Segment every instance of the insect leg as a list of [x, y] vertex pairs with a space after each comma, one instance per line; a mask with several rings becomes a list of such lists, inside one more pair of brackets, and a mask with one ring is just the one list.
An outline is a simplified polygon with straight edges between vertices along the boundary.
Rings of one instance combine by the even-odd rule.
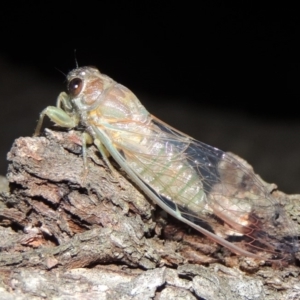
[[68, 97], [66, 93], [61, 93], [58, 97], [57, 102], [57, 106], [49, 106], [44, 109], [40, 114], [40, 115], [37, 126], [35, 130], [34, 136], [36, 136], [40, 133], [43, 121], [45, 116], [47, 115], [50, 119], [53, 122], [57, 125], [67, 128], [73, 128], [77, 126], [79, 122], [79, 118], [76, 114], [72, 114], [72, 107]]
[[86, 176], [88, 172], [87, 155], [87, 150], [86, 152], [87, 146], [86, 148], [87, 144], [91, 144], [93, 143], [93, 139], [92, 138], [89, 134], [84, 132], [82, 135], [82, 152], [84, 167], [83, 176], [85, 181]]
[[73, 110], [72, 104], [71, 104], [69, 96], [64, 92], [61, 92], [57, 98], [56, 107], [59, 108], [60, 108], [68, 112], [72, 112]]
[[100, 140], [96, 139], [95, 138], [94, 143], [97, 147], [104, 161], [111, 171], [113, 173], [117, 173], [117, 172], [113, 166], [111, 164], [108, 158], [109, 157], [109, 153], [105, 147], [101, 142]]
[[39, 135], [45, 115], [47, 115], [50, 119], [53, 122], [57, 125], [61, 126], [62, 127], [71, 128], [75, 127], [78, 123], [77, 118], [69, 116], [65, 111], [59, 108], [52, 106], [48, 106], [41, 112], [40, 116], [34, 135], [35, 136]]

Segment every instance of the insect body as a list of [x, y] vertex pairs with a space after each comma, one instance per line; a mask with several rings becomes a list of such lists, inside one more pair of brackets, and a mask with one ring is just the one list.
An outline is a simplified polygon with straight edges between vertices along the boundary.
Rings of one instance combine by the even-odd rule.
[[236, 254], [270, 260], [289, 259], [295, 250], [294, 245], [295, 234], [289, 220], [284, 211], [276, 200], [272, 198], [262, 182], [252, 171], [232, 155], [198, 141], [178, 131], [150, 114], [130, 90], [90, 66], [72, 70], [68, 75], [68, 93], [61, 93], [58, 98], [56, 107], [49, 106], [41, 114], [35, 135], [39, 133], [45, 115], [62, 127], [73, 128], [80, 124], [88, 134], [92, 138], [109, 166], [109, 162], [105, 155], [105, 148], [120, 166], [124, 169], [132, 180], [156, 203], [174, 217], [186, 223], [211, 239], [228, 248]]

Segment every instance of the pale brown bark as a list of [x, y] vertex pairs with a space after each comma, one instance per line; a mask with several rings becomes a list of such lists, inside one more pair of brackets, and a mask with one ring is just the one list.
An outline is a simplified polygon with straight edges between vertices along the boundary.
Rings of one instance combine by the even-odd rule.
[[[0, 299], [39, 299], [43, 298], [74, 299], [231, 299], [296, 299], [300, 294], [298, 279], [300, 269], [294, 264], [283, 266], [279, 270], [251, 259], [232, 256], [223, 248], [165, 214], [151, 203], [126, 177], [118, 167], [118, 175], [114, 174], [106, 167], [94, 146], [88, 148], [88, 172], [85, 173], [81, 154], [80, 131], [63, 132], [46, 130], [44, 137], [17, 139], [8, 155], [8, 159], [10, 163], [7, 177], [10, 183], [8, 190], [3, 186], [0, 202]], [[298, 219], [298, 203], [300, 196], [288, 196], [276, 191], [275, 196], [289, 203], [286, 207], [294, 220]]]

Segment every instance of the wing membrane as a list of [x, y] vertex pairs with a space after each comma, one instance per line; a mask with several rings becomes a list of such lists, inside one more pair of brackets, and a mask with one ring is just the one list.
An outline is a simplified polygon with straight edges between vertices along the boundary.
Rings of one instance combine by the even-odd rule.
[[[135, 180], [152, 199], [174, 216], [195, 228], [217, 242], [229, 248], [236, 253], [270, 260], [289, 259], [295, 250], [295, 244], [296, 236], [295, 231], [285, 212], [277, 201], [272, 197], [262, 181], [254, 174], [253, 170], [231, 154], [205, 144], [182, 133], [152, 116], [152, 123], [146, 126], [128, 120], [126, 130], [121, 129], [125, 125], [116, 124], [105, 130], [122, 157], [121, 167], [126, 167], [134, 176]], [[114, 138], [117, 132], [120, 139]]]

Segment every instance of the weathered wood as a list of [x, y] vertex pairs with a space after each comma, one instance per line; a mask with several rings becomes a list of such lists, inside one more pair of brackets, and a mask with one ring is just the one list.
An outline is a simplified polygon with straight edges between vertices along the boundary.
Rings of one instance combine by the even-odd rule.
[[[81, 149], [80, 132], [73, 131], [65, 132], [46, 130], [44, 137], [17, 139], [8, 155], [9, 165], [7, 177], [10, 183], [9, 191], [3, 187], [0, 202], [0, 299], [8, 299], [19, 297], [23, 299], [57, 298], [120, 299], [208, 299], [290, 299], [300, 297], [299, 269], [294, 263], [276, 270], [271, 266], [248, 258], [236, 257], [223, 248], [192, 230], [188, 226], [173, 219], [156, 207], [131, 183], [117, 166], [119, 173], [113, 175], [103, 162], [95, 147], [91, 146], [88, 150], [88, 172], [84, 171]], [[299, 196], [295, 195], [290, 197], [275, 191], [274, 196], [279, 198], [282, 203], [286, 203], [292, 218], [299, 222]]]

